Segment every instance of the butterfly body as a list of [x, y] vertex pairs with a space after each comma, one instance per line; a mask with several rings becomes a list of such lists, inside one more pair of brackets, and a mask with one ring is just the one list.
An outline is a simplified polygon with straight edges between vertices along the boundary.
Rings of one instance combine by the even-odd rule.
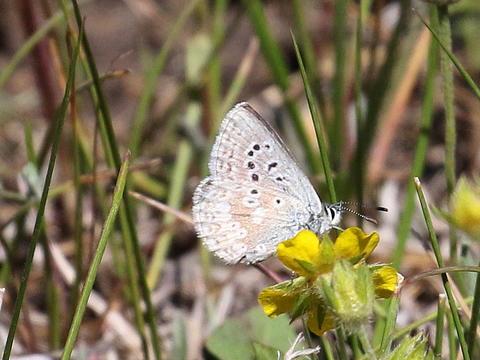
[[339, 224], [342, 210], [340, 206], [322, 203], [310, 182], [298, 165], [281, 139], [265, 120], [247, 103], [240, 103], [227, 113], [222, 123], [211, 153], [209, 164], [210, 175], [199, 184], [194, 193], [192, 214], [197, 232], [207, 248], [227, 263], [255, 263], [263, 260], [272, 255], [279, 243], [295, 236], [300, 230], [308, 229], [320, 234], [325, 232]]

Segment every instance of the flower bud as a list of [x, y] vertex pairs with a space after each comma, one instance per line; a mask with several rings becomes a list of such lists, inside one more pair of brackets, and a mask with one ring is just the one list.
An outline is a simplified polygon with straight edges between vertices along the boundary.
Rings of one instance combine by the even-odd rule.
[[321, 281], [321, 288], [327, 303], [335, 315], [339, 323], [344, 325], [347, 330], [353, 331], [359, 327], [363, 322], [367, 321], [372, 312], [375, 295], [373, 282], [371, 273], [367, 266], [363, 264], [353, 266], [349, 261], [342, 261], [335, 264], [330, 279], [323, 277]]
[[401, 360], [405, 359], [412, 360], [434, 360], [433, 354], [428, 347], [427, 343], [427, 339], [420, 333], [413, 337], [408, 336], [404, 338], [402, 342], [384, 359], [387, 360]]

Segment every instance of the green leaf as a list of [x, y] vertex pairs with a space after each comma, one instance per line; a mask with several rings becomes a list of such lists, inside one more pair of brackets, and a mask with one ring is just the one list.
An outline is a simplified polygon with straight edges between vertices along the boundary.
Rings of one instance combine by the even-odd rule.
[[279, 351], [271, 347], [269, 347], [259, 343], [253, 343], [254, 353], [255, 359], [258, 360], [270, 360], [277, 359], [278, 357]]
[[239, 318], [233, 318], [228, 320], [221, 326], [215, 329], [207, 340], [206, 347], [210, 354], [219, 359], [226, 360], [267, 359], [264, 355], [275, 354], [274, 360], [278, 350], [285, 353], [294, 341], [296, 335], [292, 326], [290, 326], [288, 317], [284, 314], [273, 319], [268, 318], [259, 308], [254, 308]]
[[254, 354], [253, 349], [251, 345], [248, 332], [246, 330], [244, 322], [239, 319], [229, 319], [220, 327], [215, 329], [207, 340], [206, 346], [209, 352], [217, 358], [224, 360], [237, 360], [254, 359]]
[[250, 331], [252, 339], [265, 345], [280, 350], [283, 354], [289, 349], [296, 337], [294, 329], [290, 324], [288, 316], [284, 314], [273, 319], [269, 318], [262, 312], [260, 308], [254, 308], [248, 312], [248, 316], [251, 326]]

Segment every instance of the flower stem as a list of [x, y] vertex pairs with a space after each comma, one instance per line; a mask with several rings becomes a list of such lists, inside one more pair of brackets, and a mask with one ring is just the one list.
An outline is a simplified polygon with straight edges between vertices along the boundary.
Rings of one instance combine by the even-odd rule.
[[[457, 306], [454, 298], [450, 281], [446, 274], [442, 274], [442, 280], [447, 297], [452, 316], [453, 323], [455, 327], [463, 356], [465, 360], [471, 360], [466, 342], [464, 333], [460, 318], [457, 310]], [[414, 179], [417, 192], [426, 224], [437, 263], [439, 267], [444, 267], [444, 261], [441, 254], [437, 237], [433, 227], [430, 213], [421, 185], [420, 181], [416, 176]]]
[[370, 359], [374, 360], [378, 359], [368, 339], [367, 335], [367, 331], [364, 325], [360, 326], [360, 330], [357, 335], [358, 335], [361, 344], [369, 360]]
[[338, 340], [338, 349], [339, 359], [342, 360], [347, 360], [348, 358], [346, 350], [346, 338], [345, 333], [343, 327], [339, 327], [336, 331], [336, 333]]

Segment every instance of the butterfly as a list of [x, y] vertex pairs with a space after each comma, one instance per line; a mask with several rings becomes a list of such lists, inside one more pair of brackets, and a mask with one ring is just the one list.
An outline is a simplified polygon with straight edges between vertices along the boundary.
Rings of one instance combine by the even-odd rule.
[[253, 264], [262, 261], [274, 254], [279, 243], [294, 237], [300, 230], [308, 229], [319, 235], [333, 228], [338, 228], [345, 207], [343, 202], [332, 204], [322, 202], [308, 179], [280, 137], [266, 121], [246, 102], [241, 102], [232, 108], [224, 117], [210, 155], [208, 166], [210, 173], [197, 187], [194, 192], [192, 213], [196, 231], [208, 250], [228, 264], [239, 263]]

